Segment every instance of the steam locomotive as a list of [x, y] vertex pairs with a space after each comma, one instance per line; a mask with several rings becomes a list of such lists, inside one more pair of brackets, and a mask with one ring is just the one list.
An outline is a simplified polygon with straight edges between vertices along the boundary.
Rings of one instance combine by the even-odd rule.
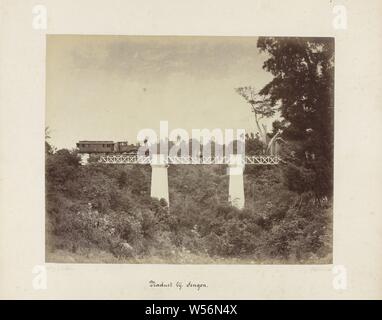
[[138, 147], [132, 144], [130, 144], [126, 141], [117, 142], [109, 141], [79, 141], [76, 145], [80, 153], [88, 153], [86, 154], [101, 153], [103, 154], [112, 153], [129, 154], [136, 155], [138, 151]]

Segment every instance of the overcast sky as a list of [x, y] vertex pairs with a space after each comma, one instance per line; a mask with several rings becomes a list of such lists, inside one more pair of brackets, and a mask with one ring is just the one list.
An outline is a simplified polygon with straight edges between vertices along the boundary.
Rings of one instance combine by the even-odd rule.
[[116, 36], [82, 36], [48, 35], [47, 40], [47, 85], [46, 124], [50, 129], [51, 143], [58, 148], [73, 148], [78, 140], [107, 140], [136, 142], [138, 130], [145, 128], [153, 128], [159, 133], [159, 120], [169, 120], [169, 129], [184, 128], [191, 133], [191, 129], [238, 128], [256, 132], [254, 119], [249, 106], [233, 89], [237, 87], [250, 85], [260, 89], [273, 78], [261, 68], [267, 56], [259, 52], [256, 46], [257, 38], [253, 37], [148, 37]]

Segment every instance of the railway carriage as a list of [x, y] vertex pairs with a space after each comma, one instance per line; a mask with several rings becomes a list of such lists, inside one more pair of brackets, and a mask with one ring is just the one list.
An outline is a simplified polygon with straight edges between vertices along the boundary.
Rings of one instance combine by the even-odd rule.
[[98, 153], [107, 154], [111, 153], [132, 154], [136, 154], [138, 149], [135, 145], [129, 145], [127, 141], [116, 142], [112, 141], [79, 141], [76, 145], [78, 149], [79, 153], [85, 153], [89, 154]]
[[109, 153], [114, 151], [114, 142], [112, 141], [80, 141], [76, 144], [79, 151], [81, 153]]

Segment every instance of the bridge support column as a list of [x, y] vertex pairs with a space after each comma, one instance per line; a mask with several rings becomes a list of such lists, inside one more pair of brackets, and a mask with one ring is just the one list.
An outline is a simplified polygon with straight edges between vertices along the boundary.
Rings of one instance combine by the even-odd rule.
[[245, 167], [243, 156], [240, 154], [234, 154], [229, 157], [228, 169], [229, 181], [229, 200], [231, 204], [239, 209], [243, 209], [245, 201], [244, 194], [244, 182], [243, 177], [244, 165]]
[[168, 173], [167, 169], [168, 167], [165, 155], [161, 154], [153, 154], [151, 162], [152, 171], [151, 178], [151, 197], [155, 198], [162, 199], [162, 198], [166, 200], [167, 204], [169, 204], [168, 180]]

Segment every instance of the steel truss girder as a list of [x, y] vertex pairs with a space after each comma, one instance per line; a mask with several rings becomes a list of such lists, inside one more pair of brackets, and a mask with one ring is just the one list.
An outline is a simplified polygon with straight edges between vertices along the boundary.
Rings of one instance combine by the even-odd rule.
[[[168, 156], [166, 162], [168, 164], [209, 164], [207, 165], [216, 164], [229, 164], [229, 157], [226, 156], [222, 157], [216, 157], [212, 156], [208, 157], [175, 156]], [[151, 156], [124, 155], [101, 155], [98, 163], [113, 164], [151, 164], [152, 160]], [[243, 157], [243, 164], [248, 165], [277, 165], [282, 160], [277, 156], [266, 156], [260, 155], [258, 156], [247, 156]]]

